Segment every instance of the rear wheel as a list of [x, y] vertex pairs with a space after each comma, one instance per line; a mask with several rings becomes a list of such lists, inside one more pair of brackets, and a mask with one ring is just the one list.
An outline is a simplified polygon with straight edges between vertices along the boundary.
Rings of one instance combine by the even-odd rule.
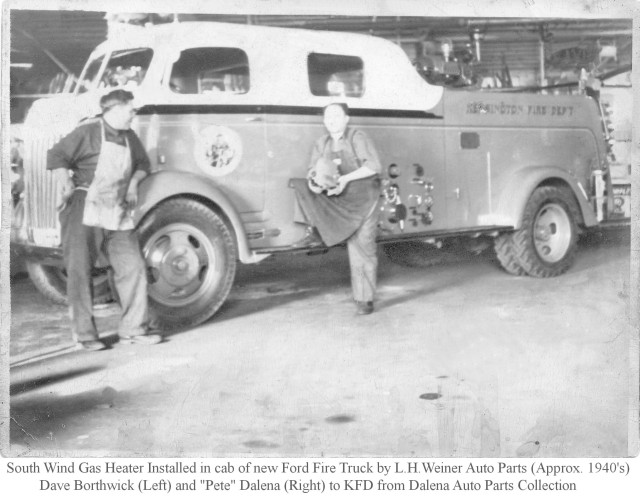
[[207, 320], [217, 311], [226, 299], [232, 287], [236, 268], [236, 247], [232, 231], [219, 214], [196, 201], [184, 199], [174, 199], [162, 203], [141, 223], [140, 240], [147, 268], [149, 301], [160, 327], [169, 328], [194, 326]]
[[511, 234], [510, 245], [518, 265], [522, 267], [527, 274], [536, 277], [554, 277], [564, 273], [573, 265], [577, 252], [578, 229], [576, 220], [580, 215], [577, 204], [570, 189], [564, 187], [546, 186], [535, 190], [525, 208], [521, 229]]
[[513, 233], [506, 233], [508, 234], [503, 234], [494, 240], [494, 250], [501, 267], [509, 274], [517, 276], [524, 276], [528, 274], [520, 264], [516, 256], [516, 253], [513, 244]]
[[[39, 291], [47, 298], [53, 302], [59, 304], [68, 304], [66, 287], [67, 283], [67, 276], [64, 268], [50, 265], [45, 265], [32, 261], [27, 261], [25, 265], [31, 280]], [[94, 304], [100, 304], [107, 303], [113, 300], [109, 278], [109, 268], [95, 268], [92, 273], [93, 279]]]

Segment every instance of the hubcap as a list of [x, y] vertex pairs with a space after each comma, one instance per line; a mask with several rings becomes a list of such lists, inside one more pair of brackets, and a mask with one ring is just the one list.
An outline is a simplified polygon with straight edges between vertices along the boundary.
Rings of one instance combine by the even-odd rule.
[[177, 307], [187, 305], [196, 300], [215, 284], [221, 272], [220, 261], [214, 243], [198, 229], [189, 224], [177, 223], [164, 226], [151, 236], [144, 246], [144, 254], [148, 270], [149, 296], [164, 305]]
[[537, 215], [533, 227], [534, 245], [538, 254], [543, 261], [549, 263], [554, 263], [560, 261], [566, 254], [571, 242], [571, 224], [569, 216], [561, 206], [551, 203], [543, 206]]

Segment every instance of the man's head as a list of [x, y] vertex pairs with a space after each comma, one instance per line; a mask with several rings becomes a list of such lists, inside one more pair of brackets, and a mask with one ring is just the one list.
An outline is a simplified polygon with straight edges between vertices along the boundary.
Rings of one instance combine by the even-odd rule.
[[349, 121], [348, 110], [348, 106], [343, 103], [331, 103], [324, 108], [324, 124], [329, 133], [333, 135], [338, 135], [343, 134]]
[[134, 96], [131, 92], [120, 89], [111, 92], [103, 96], [100, 100], [100, 104], [104, 118], [110, 126], [116, 129], [123, 130], [129, 129], [133, 118], [136, 114], [133, 104], [133, 100]]

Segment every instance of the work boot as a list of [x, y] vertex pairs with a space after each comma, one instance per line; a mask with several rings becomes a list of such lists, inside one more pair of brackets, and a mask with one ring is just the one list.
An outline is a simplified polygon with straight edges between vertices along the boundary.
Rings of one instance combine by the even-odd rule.
[[324, 244], [317, 230], [313, 227], [307, 227], [305, 234], [305, 237], [300, 240], [292, 245], [291, 244], [291, 248], [296, 249], [312, 247], [320, 246], [324, 245]]
[[356, 315], [367, 315], [371, 314], [374, 310], [374, 306], [373, 301], [368, 301], [364, 302], [360, 301], [355, 301], [357, 309], [356, 311]]
[[119, 341], [120, 344], [130, 344], [151, 345], [160, 343], [163, 339], [162, 335], [158, 334], [145, 334], [147, 335], [120, 336]]

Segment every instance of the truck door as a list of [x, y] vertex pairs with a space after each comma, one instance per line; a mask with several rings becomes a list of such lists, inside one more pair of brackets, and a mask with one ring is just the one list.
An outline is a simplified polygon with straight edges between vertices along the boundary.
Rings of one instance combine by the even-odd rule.
[[489, 204], [491, 200], [491, 185], [489, 181], [491, 174], [491, 155], [484, 144], [486, 138], [480, 129], [472, 129], [459, 128], [446, 130], [445, 139], [445, 144], [447, 151], [447, 182], [446, 195], [447, 214], [450, 228], [473, 227], [481, 224], [481, 216], [489, 212]]

